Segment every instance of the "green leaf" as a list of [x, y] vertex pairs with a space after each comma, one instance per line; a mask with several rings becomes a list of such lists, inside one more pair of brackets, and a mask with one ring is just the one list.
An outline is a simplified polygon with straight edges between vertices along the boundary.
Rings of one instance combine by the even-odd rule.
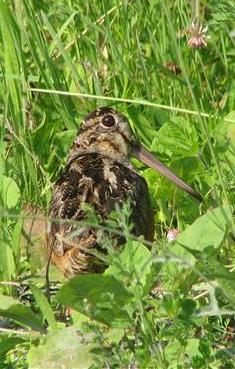
[[128, 313], [133, 296], [130, 291], [127, 290], [122, 283], [110, 275], [81, 275], [72, 279], [62, 286], [56, 297], [59, 302], [67, 305], [91, 318], [108, 325], [120, 327], [131, 325], [131, 319], [129, 313]]
[[[12, 250], [9, 244], [8, 240], [0, 238], [0, 256], [1, 254], [0, 263], [0, 275], [3, 280], [10, 280], [14, 277], [16, 272], [15, 263]], [[3, 232], [3, 236], [4, 238], [4, 234]]]
[[188, 340], [187, 345], [185, 351], [187, 355], [191, 358], [198, 356], [202, 357], [202, 355], [199, 349], [200, 340], [196, 338], [193, 338]]
[[13, 320], [21, 325], [29, 327], [34, 330], [36, 331], [43, 332], [44, 330], [42, 327], [42, 319], [35, 316], [33, 312], [29, 307], [22, 304], [18, 303], [18, 301], [8, 296], [2, 295], [1, 293], [0, 298], [0, 316], [8, 318]]
[[29, 365], [28, 369], [42, 369], [46, 368], [55, 369], [61, 368], [74, 369], [87, 369], [93, 364], [93, 358], [90, 352], [93, 347], [89, 342], [85, 342], [84, 338], [80, 336], [76, 329], [69, 327], [64, 329], [60, 329], [52, 332], [43, 338], [38, 346], [32, 346], [30, 349], [27, 357]]
[[183, 319], [190, 319], [191, 315], [192, 315], [196, 308], [196, 302], [193, 300], [188, 298], [183, 300], [182, 299], [180, 306], [181, 310], [180, 313], [180, 317]]
[[45, 296], [40, 289], [35, 286], [32, 282], [29, 282], [29, 284], [30, 288], [39, 307], [43, 315], [46, 319], [51, 329], [57, 329], [57, 324], [54, 315], [53, 311], [48, 301]]
[[15, 348], [15, 346], [21, 343], [25, 342], [25, 339], [24, 339], [20, 337], [10, 337], [4, 338], [6, 337], [0, 337], [0, 359], [3, 355], [4, 357], [7, 353], [9, 351]]
[[128, 287], [134, 292], [137, 290], [142, 292], [142, 294], [148, 293], [151, 287], [152, 283], [152, 259], [151, 253], [148, 248], [138, 241], [128, 241], [125, 245], [122, 252], [117, 256], [117, 262], [112, 265], [106, 270], [105, 275], [112, 275], [116, 278], [121, 281], [126, 285], [128, 282]]
[[9, 209], [15, 207], [17, 204], [20, 198], [20, 191], [17, 185], [14, 180], [9, 177], [3, 175], [0, 181], [0, 195], [3, 201], [3, 205], [7, 208]]
[[178, 257], [182, 258], [182, 262], [186, 262], [185, 266], [192, 265], [195, 263], [195, 258], [189, 250], [199, 251], [203, 251], [206, 247], [213, 246], [216, 250], [220, 246], [230, 225], [230, 211], [228, 206], [223, 207], [219, 207], [209, 211], [204, 215], [199, 218], [191, 225], [181, 234], [170, 248], [171, 253]]
[[167, 154], [169, 156], [174, 158], [174, 160], [187, 157], [197, 156], [199, 148], [197, 131], [193, 125], [189, 123], [189, 121], [182, 118], [174, 118], [172, 121], [164, 123], [154, 138], [151, 149], [158, 152]]
[[166, 346], [164, 350], [164, 355], [167, 361], [168, 365], [167, 364], [167, 369], [177, 369], [179, 361], [180, 354], [182, 349], [180, 342], [176, 339], [174, 341], [170, 341]]
[[199, 260], [196, 264], [196, 269], [208, 280], [212, 281], [216, 281], [216, 286], [220, 288], [224, 294], [233, 306], [235, 305], [235, 272], [233, 271], [231, 272], [224, 267], [222, 263], [218, 259], [217, 254], [215, 249], [209, 246], [200, 256]]

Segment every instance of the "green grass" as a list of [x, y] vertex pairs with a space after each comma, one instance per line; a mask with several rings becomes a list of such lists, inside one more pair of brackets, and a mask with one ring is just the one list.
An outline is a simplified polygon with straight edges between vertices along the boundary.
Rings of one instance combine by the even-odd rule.
[[[112, 368], [227, 369], [234, 368], [234, 307], [235, 301], [234, 246], [235, 232], [234, 213], [235, 191], [235, 66], [234, 39], [235, 19], [233, 1], [201, 1], [201, 23], [208, 28], [207, 47], [195, 49], [188, 46], [192, 11], [188, 1], [138, 0], [51, 1], [24, 0], [0, 1], [0, 151], [0, 363], [2, 368], [56, 368], [64, 365], [73, 368]], [[52, 295], [50, 304], [45, 299], [45, 263], [40, 246], [46, 242], [29, 224], [36, 216], [25, 208], [38, 209], [35, 224], [44, 223], [50, 201], [52, 186], [66, 162], [69, 148], [78, 130], [81, 119], [94, 108], [106, 104], [120, 110], [129, 118], [138, 139], [158, 157], [198, 190], [205, 199], [203, 205], [199, 205], [152, 170], [134, 162], [148, 182], [156, 220], [156, 237], [151, 249], [128, 234], [127, 219], [129, 211], [127, 206], [119, 216], [119, 226], [124, 227], [128, 240], [126, 247], [118, 253], [110, 247], [110, 240], [103, 240], [109, 251], [108, 259], [110, 266], [103, 276], [79, 276], [68, 282], [55, 269], [51, 268], [51, 286], [62, 284], [60, 291]], [[62, 323], [61, 318], [63, 307], [67, 303], [74, 308], [70, 322]], [[182, 233], [176, 242], [171, 243], [166, 240], [166, 233], [175, 227]], [[182, 70], [177, 76], [166, 67], [172, 61]], [[106, 225], [118, 233], [114, 220]], [[94, 226], [99, 226], [91, 213], [90, 220]]]

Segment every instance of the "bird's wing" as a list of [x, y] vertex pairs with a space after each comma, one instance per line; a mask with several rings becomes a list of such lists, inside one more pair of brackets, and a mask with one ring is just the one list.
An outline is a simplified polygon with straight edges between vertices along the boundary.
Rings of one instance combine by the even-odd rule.
[[100, 205], [98, 200], [96, 187], [101, 182], [102, 178], [99, 172], [101, 164], [101, 161], [96, 154], [80, 155], [71, 162], [69, 164], [55, 185], [49, 213], [51, 221], [50, 234], [51, 244], [55, 252], [59, 255], [63, 255], [63, 253], [74, 246], [74, 238], [67, 237], [76, 227], [76, 221], [81, 221], [85, 219], [85, 214], [82, 205], [84, 203], [88, 203], [94, 206], [95, 210], [99, 210]]
[[116, 204], [121, 205], [129, 199], [132, 207], [132, 219], [134, 224], [133, 233], [138, 236], [143, 234], [147, 240], [152, 240], [153, 223], [150, 203], [147, 185], [144, 179], [137, 174], [133, 169], [126, 166], [109, 158], [96, 153], [90, 153], [88, 154], [81, 154], [68, 164], [64, 172], [56, 183], [54, 190], [50, 208], [50, 213], [51, 223], [49, 235], [49, 244], [53, 251], [53, 257], [56, 264], [64, 271], [65, 267], [61, 267], [57, 259], [66, 256], [65, 264], [72, 256], [75, 269], [77, 263], [83, 263], [86, 267], [86, 262], [90, 264], [90, 259], [85, 262], [82, 257], [87, 258], [87, 253], [91, 249], [97, 248], [96, 232], [92, 227], [76, 226], [76, 221], [81, 221], [86, 219], [86, 215], [82, 206], [84, 203], [92, 205], [96, 213], [102, 218], [106, 218], [110, 212], [116, 209]]
[[143, 235], [146, 240], [152, 241], [153, 237], [154, 227], [153, 220], [153, 216], [147, 184], [144, 178], [137, 174], [134, 169], [117, 162], [115, 162], [113, 166], [110, 166], [110, 172], [115, 176], [116, 180], [116, 186], [113, 186], [110, 195], [105, 204], [108, 209], [113, 210], [115, 206], [115, 203], [119, 203], [121, 205], [124, 201], [130, 200], [132, 212], [132, 222], [134, 226], [132, 231], [134, 235], [138, 236]]

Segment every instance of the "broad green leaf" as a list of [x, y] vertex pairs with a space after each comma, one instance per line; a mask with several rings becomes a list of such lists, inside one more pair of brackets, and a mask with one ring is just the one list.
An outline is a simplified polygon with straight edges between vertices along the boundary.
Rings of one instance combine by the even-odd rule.
[[32, 330], [42, 332], [45, 330], [42, 327], [42, 319], [36, 317], [32, 310], [28, 307], [22, 304], [15, 304], [17, 305], [12, 305], [12, 306], [5, 310], [0, 309], [0, 316], [8, 318], [13, 320], [23, 326], [25, 326], [30, 327]]
[[57, 329], [57, 324], [54, 315], [53, 311], [48, 301], [45, 296], [40, 289], [35, 286], [31, 281], [29, 284], [29, 285], [32, 292], [36, 301], [43, 315], [46, 319], [51, 329]]
[[14, 180], [7, 176], [3, 175], [0, 181], [0, 195], [3, 201], [4, 206], [9, 209], [15, 207], [17, 204], [20, 198], [20, 191], [17, 185]]
[[182, 300], [180, 304], [180, 313], [179, 313], [181, 318], [187, 320], [185, 319], [190, 319], [192, 315], [196, 308], [196, 302], [193, 300], [188, 298], [183, 300]]
[[195, 356], [199, 356], [201, 357], [202, 355], [199, 349], [200, 340], [197, 338], [193, 338], [188, 340], [187, 345], [185, 351], [187, 355], [191, 358], [193, 358]]
[[224, 294], [233, 306], [235, 305], [235, 272], [227, 270], [224, 266], [218, 259], [216, 251], [213, 247], [209, 247], [199, 255], [198, 260], [195, 266], [198, 272], [205, 277], [204, 278], [210, 281], [216, 282], [216, 286], [220, 288]]
[[202, 251], [206, 248], [212, 246], [216, 249], [220, 246], [224, 238], [226, 233], [230, 226], [230, 219], [231, 219], [229, 207], [225, 206], [226, 207], [219, 207], [209, 211], [204, 215], [199, 218], [191, 225], [181, 234], [170, 248], [170, 252], [178, 257], [182, 258], [182, 262], [186, 261], [186, 268], [190, 264], [195, 264], [195, 258], [189, 250], [198, 251]]
[[88, 316], [93, 319], [111, 326], [115, 326], [119, 327], [131, 325], [131, 318], [128, 312], [133, 296], [130, 291], [127, 290], [122, 283], [110, 275], [79, 275], [63, 285], [57, 295], [57, 300], [62, 304], [67, 305], [76, 310]]
[[181, 352], [182, 348], [180, 342], [176, 339], [173, 341], [169, 341], [164, 350], [164, 356], [168, 365], [167, 364], [167, 369], [177, 369], [178, 367], [179, 359]]
[[130, 241], [125, 244], [122, 252], [117, 256], [117, 260], [116, 264], [112, 264], [106, 271], [105, 274], [112, 275], [116, 278], [126, 284], [128, 280], [128, 286], [133, 292], [137, 289], [139, 291], [141, 290], [142, 294], [147, 293], [151, 287], [152, 283], [152, 258], [151, 253], [148, 248], [140, 242], [136, 241]]
[[0, 337], [0, 359], [3, 355], [4, 356], [11, 350], [15, 348], [15, 346], [21, 343], [25, 342], [25, 339], [20, 337]]
[[45, 369], [43, 368], [54, 369], [62, 368], [71, 369], [88, 369], [94, 361], [90, 352], [93, 347], [88, 341], [79, 335], [78, 331], [72, 327], [58, 330], [50, 333], [42, 339], [39, 345], [30, 348], [27, 358], [29, 365], [28, 369]]
[[1, 294], [0, 297], [0, 316], [8, 318], [13, 320], [21, 325], [29, 327], [34, 330], [37, 331], [43, 332], [42, 323], [42, 319], [35, 316], [33, 312], [29, 307], [24, 305], [20, 303], [16, 300], [9, 296], [6, 296]]

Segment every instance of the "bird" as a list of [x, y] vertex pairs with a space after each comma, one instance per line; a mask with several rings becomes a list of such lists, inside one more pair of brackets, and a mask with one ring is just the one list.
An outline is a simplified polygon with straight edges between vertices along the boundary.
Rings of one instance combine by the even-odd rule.
[[[49, 210], [50, 226], [48, 235], [49, 245], [49, 251], [52, 263], [56, 265], [66, 277], [70, 278], [79, 274], [102, 273], [107, 266], [97, 257], [96, 250], [102, 250], [97, 235], [97, 230], [89, 226], [83, 227], [76, 233], [76, 224], [86, 219], [86, 213], [84, 209], [84, 204], [91, 206], [99, 217], [105, 221], [117, 207], [121, 208], [125, 202], [129, 201], [131, 209], [131, 220], [133, 224], [132, 234], [137, 237], [143, 236], [145, 240], [152, 242], [154, 235], [154, 217], [147, 184], [145, 179], [141, 176], [131, 163], [131, 155], [135, 156], [145, 164], [159, 172], [198, 200], [202, 201], [201, 195], [181, 179], [162, 163], [136, 139], [128, 120], [122, 113], [111, 107], [100, 107], [88, 114], [81, 123], [79, 131], [71, 147], [66, 165], [54, 186]], [[117, 243], [124, 243], [123, 237], [119, 238]]]

